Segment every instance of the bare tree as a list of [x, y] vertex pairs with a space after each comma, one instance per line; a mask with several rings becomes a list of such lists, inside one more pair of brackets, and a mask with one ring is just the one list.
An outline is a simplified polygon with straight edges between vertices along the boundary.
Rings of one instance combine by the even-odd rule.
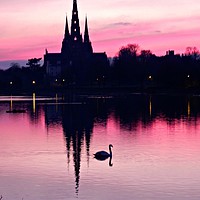
[[118, 54], [119, 57], [136, 57], [138, 55], [139, 51], [140, 48], [138, 44], [129, 44], [126, 46], [122, 46], [119, 51]]
[[185, 53], [186, 56], [191, 56], [194, 60], [198, 60], [200, 57], [200, 53], [197, 47], [187, 47]]

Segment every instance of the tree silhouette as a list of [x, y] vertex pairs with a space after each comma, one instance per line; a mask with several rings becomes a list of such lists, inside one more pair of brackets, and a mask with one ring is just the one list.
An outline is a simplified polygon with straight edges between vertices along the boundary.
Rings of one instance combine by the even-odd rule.
[[132, 58], [136, 58], [139, 52], [140, 47], [139, 46], [138, 44], [129, 44], [126, 46], [121, 47], [121, 48], [118, 53], [118, 57], [121, 58], [125, 59], [128, 58], [126, 59]]
[[151, 59], [152, 54], [153, 55], [151, 51], [152, 50], [141, 50], [140, 57], [141, 57], [143, 61], [147, 62], [150, 57]]
[[30, 69], [34, 71], [38, 69], [41, 65], [40, 64], [40, 60], [41, 62], [42, 58], [30, 58], [32, 59], [28, 59], [28, 63], [25, 64], [27, 65], [31, 68]]
[[187, 47], [185, 53], [186, 56], [190, 56], [191, 57], [195, 60], [199, 59], [200, 55], [200, 53], [198, 49], [196, 48], [198, 47]]

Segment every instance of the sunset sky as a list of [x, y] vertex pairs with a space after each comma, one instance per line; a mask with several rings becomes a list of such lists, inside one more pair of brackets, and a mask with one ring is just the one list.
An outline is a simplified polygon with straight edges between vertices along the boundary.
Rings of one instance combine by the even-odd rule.
[[[105, 0], [107, 1], [97, 0], [93, 1], [89, 0], [77, 0], [78, 4], [79, 16], [81, 27], [81, 31], [83, 34], [84, 21], [86, 14], [88, 18], [90, 37], [95, 52], [106, 52], [108, 56], [114, 56], [121, 46], [131, 43], [137, 43], [143, 49], [150, 49], [155, 55], [164, 55], [167, 50], [174, 49], [176, 53], [184, 53], [187, 46], [195, 46], [200, 49], [200, 4], [199, 0], [166, 0]], [[67, 13], [69, 26], [70, 25], [73, 0], [8, 0], [6, 1], [0, 1], [0, 25], [1, 29], [0, 34], [0, 61], [15, 60], [26, 60], [33, 57], [42, 57], [46, 48], [51, 52], [60, 52], [64, 31], [66, 13]]]

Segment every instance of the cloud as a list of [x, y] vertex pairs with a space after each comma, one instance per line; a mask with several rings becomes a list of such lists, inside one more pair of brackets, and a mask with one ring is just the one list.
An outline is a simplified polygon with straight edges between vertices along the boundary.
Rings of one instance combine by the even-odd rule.
[[[79, 16], [81, 24], [81, 31], [84, 27], [84, 20], [85, 12], [87, 12], [89, 25], [90, 37], [95, 51], [105, 51], [110, 55], [114, 55], [117, 50], [123, 45], [130, 43], [137, 43], [143, 47], [156, 52], [164, 52], [169, 48], [183, 49], [187, 46], [200, 46], [198, 36], [200, 31], [199, 26], [200, 16], [199, 11], [200, 7], [199, 0], [179, 0], [175, 1], [169, 0], [152, 1], [146, 0], [120, 0], [110, 1], [112, 0], [103, 1], [97, 0], [94, 5], [88, 0], [78, 1]], [[0, 2], [0, 18], [5, 20], [0, 21], [1, 32], [0, 33], [0, 42], [1, 46], [0, 53], [0, 60], [11, 59], [26, 59], [32, 56], [37, 57], [41, 57], [46, 47], [52, 52], [59, 52], [63, 36], [66, 11], [68, 12], [68, 19], [70, 23], [71, 18], [72, 0], [67, 1], [63, 0], [59, 1], [53, 0], [8, 0]]]
[[113, 23], [108, 25], [109, 27], [118, 26], [128, 26], [132, 25], [132, 23], [126, 22], [115, 22], [117, 23]]

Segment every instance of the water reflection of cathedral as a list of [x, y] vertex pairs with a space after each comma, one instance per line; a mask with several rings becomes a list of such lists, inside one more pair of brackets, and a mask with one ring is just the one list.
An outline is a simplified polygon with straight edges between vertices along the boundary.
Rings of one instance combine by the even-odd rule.
[[87, 159], [89, 163], [89, 155], [91, 135], [92, 133], [94, 123], [94, 119], [93, 112], [88, 104], [81, 103], [79, 104], [79, 103], [74, 105], [72, 104], [54, 105], [45, 107], [45, 120], [47, 127], [52, 125], [53, 124], [60, 124], [63, 128], [63, 133], [65, 137], [66, 141], [67, 161], [69, 165], [70, 159], [70, 153], [73, 152], [73, 160], [75, 179], [75, 185], [76, 193], [78, 193], [80, 177], [81, 157], [81, 152], [84, 144], [85, 147], [86, 145]]

